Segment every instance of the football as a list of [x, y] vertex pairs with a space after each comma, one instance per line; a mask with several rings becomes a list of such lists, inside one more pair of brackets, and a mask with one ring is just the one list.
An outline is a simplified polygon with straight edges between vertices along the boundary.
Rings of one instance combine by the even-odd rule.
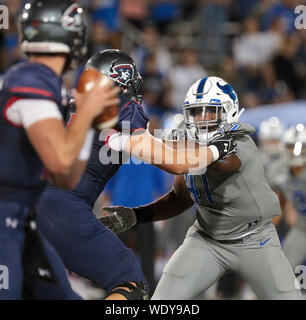
[[[101, 86], [102, 86], [109, 82], [114, 82], [105, 75], [100, 72], [94, 68], [89, 68], [84, 70], [81, 75], [78, 82], [77, 89], [78, 92], [83, 93], [91, 90], [98, 76], [102, 74]], [[94, 119], [93, 123], [93, 127], [98, 130], [109, 129], [114, 127], [117, 122], [119, 117], [118, 112], [119, 114], [119, 109], [118, 105], [112, 105], [114, 106], [107, 107], [99, 116]]]

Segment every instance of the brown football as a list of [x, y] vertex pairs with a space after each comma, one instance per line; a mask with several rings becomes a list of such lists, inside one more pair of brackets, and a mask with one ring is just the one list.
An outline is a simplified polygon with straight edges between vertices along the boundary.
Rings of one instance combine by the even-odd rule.
[[[113, 128], [117, 122], [119, 117], [118, 112], [119, 114], [119, 109], [118, 105], [114, 105], [104, 109], [102, 113], [94, 119], [93, 123], [93, 127], [99, 130]], [[79, 79], [77, 87], [77, 92], [83, 93], [89, 91], [93, 86], [95, 81], [99, 75], [103, 75], [102, 82], [106, 82], [111, 81], [107, 76], [100, 73], [96, 68], [90, 68], [83, 71]]]

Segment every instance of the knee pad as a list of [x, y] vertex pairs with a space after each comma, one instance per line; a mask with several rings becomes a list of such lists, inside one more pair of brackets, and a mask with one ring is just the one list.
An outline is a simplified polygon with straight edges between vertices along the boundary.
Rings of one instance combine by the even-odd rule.
[[[147, 283], [145, 282], [135, 282], [136, 286], [128, 282], [123, 282], [116, 287], [118, 288], [114, 288], [106, 297], [106, 298], [115, 293], [118, 293], [122, 295], [128, 299], [126, 300], [148, 300], [149, 296], [149, 287]], [[124, 288], [128, 289], [132, 291], [129, 291], [122, 288]]]

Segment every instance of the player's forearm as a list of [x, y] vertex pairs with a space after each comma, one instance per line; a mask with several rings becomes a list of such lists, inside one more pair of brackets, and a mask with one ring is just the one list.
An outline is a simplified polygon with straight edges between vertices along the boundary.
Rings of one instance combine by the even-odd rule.
[[143, 223], [152, 221], [156, 221], [165, 220], [178, 215], [182, 213], [192, 206], [194, 204], [191, 202], [182, 201], [177, 195], [173, 187], [169, 192], [160, 198], [153, 202], [147, 205], [138, 207], [139, 208], [134, 208], [136, 215], [138, 223]]
[[185, 141], [178, 142], [171, 146], [169, 143], [166, 144], [150, 135], [146, 133], [141, 135], [131, 136], [127, 141], [125, 145], [125, 151], [130, 153], [132, 156], [154, 165], [172, 174], [183, 174], [201, 170], [206, 167], [214, 161], [213, 153], [210, 149], [204, 146], [200, 146], [196, 143]]
[[63, 173], [66, 175], [72, 170], [72, 166], [76, 163], [77, 158], [85, 141], [86, 135], [91, 126], [92, 121], [93, 117], [86, 113], [84, 109], [82, 109], [78, 112], [77, 112], [70, 126], [66, 128], [61, 142], [61, 147], [57, 151], [59, 160], [63, 165], [63, 167], [67, 169], [59, 173]]

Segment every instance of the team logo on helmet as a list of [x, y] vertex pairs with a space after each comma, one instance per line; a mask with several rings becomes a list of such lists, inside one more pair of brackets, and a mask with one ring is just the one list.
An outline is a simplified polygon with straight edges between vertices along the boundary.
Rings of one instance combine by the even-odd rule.
[[218, 82], [217, 84], [218, 88], [222, 90], [225, 94], [229, 95], [231, 99], [235, 102], [237, 98], [237, 97], [234, 90], [233, 89], [229, 84], [227, 84], [223, 86]]
[[129, 80], [133, 78], [134, 74], [134, 69], [132, 65], [128, 64], [123, 64], [112, 67], [112, 71], [109, 72], [109, 77], [123, 85], [127, 85], [126, 84]]
[[82, 17], [83, 9], [76, 3], [70, 6], [65, 12], [62, 17], [62, 25], [64, 29], [72, 31], [81, 31], [83, 26], [83, 21]]

